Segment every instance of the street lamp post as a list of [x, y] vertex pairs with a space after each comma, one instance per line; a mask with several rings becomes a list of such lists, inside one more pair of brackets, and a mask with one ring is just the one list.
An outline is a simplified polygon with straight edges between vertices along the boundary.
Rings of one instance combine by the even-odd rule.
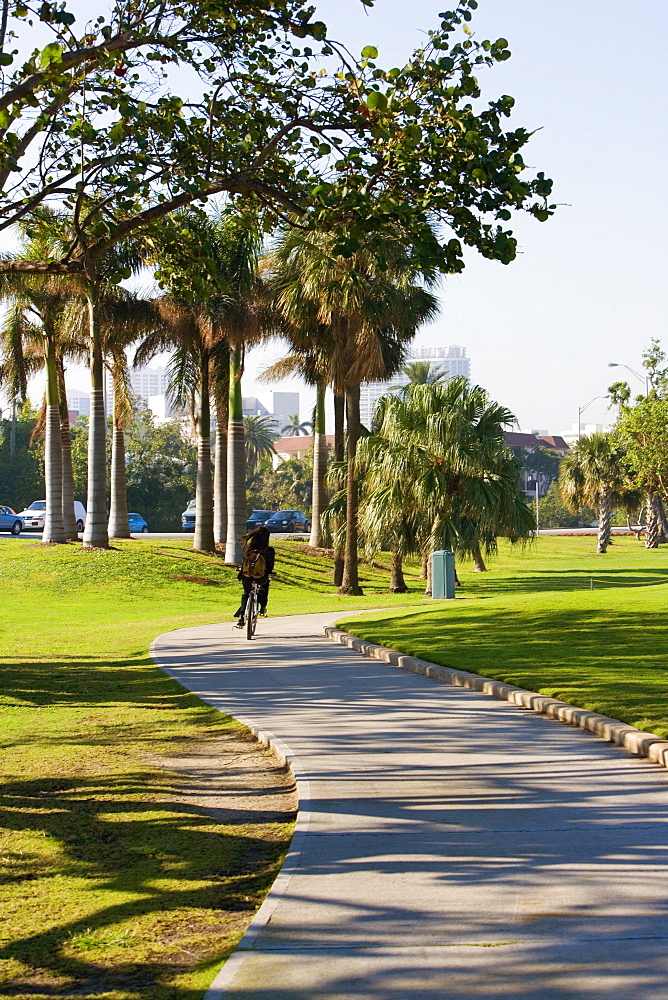
[[645, 393], [648, 397], [650, 386], [650, 377], [642, 375], [627, 365], [620, 363], [608, 363], [608, 367], [622, 367], [628, 370], [642, 382], [645, 386]]
[[578, 408], [578, 433], [577, 437], [579, 442], [581, 435], [581, 416], [584, 411], [597, 400], [600, 399], [607, 398], [607, 395], [599, 395], [590, 400], [589, 402]]

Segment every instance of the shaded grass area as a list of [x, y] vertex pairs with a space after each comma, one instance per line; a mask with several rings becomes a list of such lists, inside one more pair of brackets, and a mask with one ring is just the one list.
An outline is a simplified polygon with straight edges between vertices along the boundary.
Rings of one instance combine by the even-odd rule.
[[664, 549], [647, 551], [632, 538], [620, 538], [605, 556], [595, 555], [595, 541], [588, 538], [540, 538], [533, 548], [523, 551], [502, 547], [488, 574], [475, 574], [465, 567], [459, 574], [464, 585], [454, 601], [432, 602], [427, 606], [396, 612], [392, 611], [341, 621], [342, 627], [361, 637], [446, 666], [467, 670], [530, 689], [621, 720], [668, 738], [668, 635], [666, 631], [666, 609], [668, 605], [668, 552]]
[[[245, 733], [237, 723], [205, 705], [157, 669], [146, 652], [153, 637], [167, 630], [232, 618], [241, 591], [235, 573], [218, 559], [189, 551], [186, 539], [172, 542], [123, 541], [108, 552], [84, 552], [77, 545], [45, 547], [23, 540], [0, 540], [0, 714], [3, 828], [0, 843], [3, 873], [0, 882], [0, 995], [17, 1000], [58, 997], [62, 1000], [192, 1000], [199, 999], [273, 881], [289, 843], [292, 827], [282, 818], [251, 824], [209, 815], [176, 799], [185, 778], [154, 765], [156, 756], [180, 753], [225, 735]], [[367, 593], [363, 599], [335, 595], [329, 560], [307, 556], [302, 545], [286, 541], [277, 545], [277, 578], [272, 585], [270, 609], [275, 615], [367, 607], [407, 601], [385, 594], [388, 572], [362, 567]], [[414, 577], [412, 600], [419, 600], [422, 587]]]

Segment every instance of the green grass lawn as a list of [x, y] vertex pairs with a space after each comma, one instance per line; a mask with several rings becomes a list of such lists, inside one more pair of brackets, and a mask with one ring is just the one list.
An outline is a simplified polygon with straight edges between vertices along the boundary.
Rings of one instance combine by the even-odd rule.
[[523, 551], [504, 545], [487, 574], [476, 574], [466, 567], [458, 572], [463, 584], [456, 600], [433, 602], [399, 612], [383, 612], [341, 621], [342, 627], [360, 637], [447, 666], [464, 669], [530, 689], [621, 720], [664, 737], [668, 737], [668, 552], [665, 547], [648, 552], [631, 537], [618, 538], [605, 556], [595, 555], [595, 538], [575, 537], [540, 537], [534, 546]]
[[[78, 545], [46, 547], [24, 540], [0, 540], [0, 731], [2, 742], [1, 793], [4, 819], [0, 843], [3, 870], [0, 892], [0, 995], [26, 1000], [49, 996], [93, 1000], [193, 1000], [200, 997], [274, 879], [288, 845], [292, 827], [277, 822], [243, 827], [220, 823], [174, 800], [182, 778], [155, 765], [155, 759], [241, 728], [169, 680], [152, 662], [147, 652], [152, 638], [171, 629], [232, 619], [241, 591], [235, 574], [215, 558], [190, 552], [188, 540], [121, 542], [108, 552], [83, 552]], [[345, 598], [335, 595], [328, 559], [308, 556], [303, 544], [287, 541], [277, 544], [277, 578], [272, 585], [270, 613], [289, 614], [407, 603], [385, 593], [389, 573], [362, 567], [365, 598]], [[413, 600], [420, 600], [420, 583], [413, 577]]]

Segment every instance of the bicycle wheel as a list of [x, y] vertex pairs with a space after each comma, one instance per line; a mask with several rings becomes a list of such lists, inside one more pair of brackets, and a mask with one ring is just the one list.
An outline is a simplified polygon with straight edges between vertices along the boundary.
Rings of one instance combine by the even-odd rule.
[[247, 639], [250, 640], [255, 633], [258, 615], [258, 597], [257, 588], [253, 587], [249, 595], [246, 611], [246, 625]]

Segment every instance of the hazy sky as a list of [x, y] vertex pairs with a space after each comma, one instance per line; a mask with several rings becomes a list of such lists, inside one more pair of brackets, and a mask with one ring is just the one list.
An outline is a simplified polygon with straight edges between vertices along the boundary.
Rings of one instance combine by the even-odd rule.
[[[522, 427], [544, 428], [555, 434], [571, 429], [579, 407], [604, 391], [624, 371], [606, 367], [611, 360], [640, 369], [642, 351], [653, 335], [663, 339], [666, 313], [665, 271], [668, 216], [665, 183], [668, 122], [666, 102], [668, 67], [664, 52], [668, 19], [667, 0], [579, 0], [482, 0], [471, 25], [478, 39], [507, 37], [513, 55], [511, 59], [479, 74], [485, 99], [508, 93], [517, 99], [513, 123], [537, 131], [524, 153], [528, 164], [555, 179], [554, 200], [562, 204], [556, 216], [543, 225], [521, 215], [511, 224], [519, 240], [520, 257], [508, 267], [480, 259], [471, 251], [464, 274], [443, 280], [441, 317], [418, 335], [417, 343], [431, 345], [464, 344], [471, 358], [473, 378], [516, 414]], [[437, 27], [444, 0], [379, 0], [368, 14], [357, 0], [315, 0], [319, 15], [329, 24], [330, 34], [358, 53], [366, 43], [378, 45], [380, 66], [402, 65], [430, 27]], [[253, 381], [255, 372], [282, 353], [277, 345], [249, 354], [243, 394], [269, 391]], [[610, 416], [602, 399], [588, 409], [583, 419], [603, 422]], [[301, 418], [309, 417], [310, 394], [303, 390]], [[84, 389], [87, 380], [83, 371], [74, 383]], [[298, 388], [292, 382], [274, 388]], [[635, 389], [641, 384], [628, 375]]]

